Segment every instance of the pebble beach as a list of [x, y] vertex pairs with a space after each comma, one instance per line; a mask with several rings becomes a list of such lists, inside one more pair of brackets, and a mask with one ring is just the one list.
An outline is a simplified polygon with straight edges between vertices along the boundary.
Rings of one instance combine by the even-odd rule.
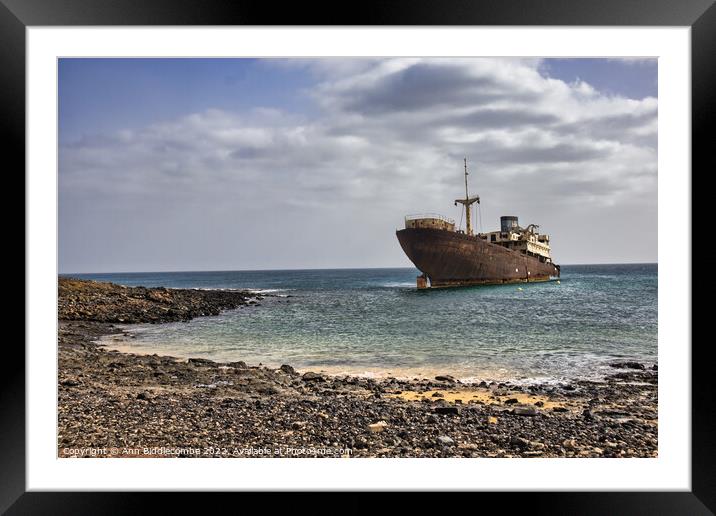
[[611, 365], [613, 372], [601, 381], [579, 380], [568, 383], [521, 385], [503, 381], [464, 383], [448, 374], [411, 378], [370, 378], [294, 369], [289, 363], [273, 369], [257, 364], [249, 355], [240, 361], [218, 362], [199, 357], [186, 359], [156, 354], [137, 354], [114, 350], [107, 339], [124, 339], [126, 325], [141, 323], [161, 324], [213, 315], [251, 305], [263, 311], [262, 296], [250, 291], [203, 290], [126, 287], [108, 283], [60, 278], [58, 316], [58, 457], [68, 457], [592, 457], [654, 457], [658, 454], [657, 366], [634, 361], [615, 361]]

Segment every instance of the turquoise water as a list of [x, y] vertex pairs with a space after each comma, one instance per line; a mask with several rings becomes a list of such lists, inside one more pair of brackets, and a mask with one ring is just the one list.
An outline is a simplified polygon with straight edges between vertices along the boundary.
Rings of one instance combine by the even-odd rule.
[[98, 274], [75, 276], [129, 285], [162, 286], [173, 288], [246, 288], [275, 295], [261, 301], [262, 306], [231, 311], [218, 316], [161, 325], [133, 325], [128, 328], [135, 337], [114, 345], [130, 351], [227, 360], [243, 360], [250, 364], [277, 366], [288, 363], [300, 370], [308, 370], [383, 376], [425, 377], [443, 372], [469, 380], [555, 381], [599, 377], [611, 369], [605, 364], [616, 359], [633, 359], [651, 364], [657, 361], [657, 264], [651, 264], [563, 266], [561, 282], [416, 291], [415, 286], [416, 269], [379, 269]]

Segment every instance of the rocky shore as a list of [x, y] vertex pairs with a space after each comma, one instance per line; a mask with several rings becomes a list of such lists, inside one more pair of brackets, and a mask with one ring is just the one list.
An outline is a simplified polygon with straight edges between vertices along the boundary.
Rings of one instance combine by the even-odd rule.
[[141, 287], [126, 287], [110, 283], [60, 278], [58, 288], [58, 320], [79, 320], [112, 323], [158, 323], [178, 321], [187, 321], [200, 316], [217, 315], [222, 311], [257, 303], [256, 295], [248, 291], [149, 288]]
[[59, 301], [58, 456], [63, 457], [478, 457], [653, 457], [657, 455], [657, 367], [630, 361], [613, 363], [614, 373], [601, 382], [579, 381], [570, 384], [521, 386], [504, 383], [463, 384], [448, 375], [425, 379], [374, 379], [326, 375], [316, 372], [297, 372], [288, 364], [274, 370], [242, 362], [218, 363], [202, 359], [179, 360], [168, 356], [140, 355], [111, 351], [97, 342], [98, 337], [123, 331], [115, 323], [176, 321], [258, 303], [251, 292], [126, 288], [111, 284], [61, 279]]

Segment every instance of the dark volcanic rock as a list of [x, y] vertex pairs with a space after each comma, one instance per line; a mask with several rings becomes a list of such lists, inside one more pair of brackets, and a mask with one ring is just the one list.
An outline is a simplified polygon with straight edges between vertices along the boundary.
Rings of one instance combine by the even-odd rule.
[[324, 376], [318, 373], [312, 372], [311, 373], [310, 371], [303, 374], [302, 379], [306, 382], [325, 382], [326, 380]]
[[459, 415], [459, 408], [455, 406], [438, 406], [434, 408], [434, 412], [438, 414], [445, 415]]
[[196, 317], [210, 315], [217, 315], [222, 311], [246, 305], [252, 294], [247, 291], [232, 291], [126, 287], [110, 283], [64, 278], [58, 278], [58, 320], [80, 320], [113, 323], [152, 323], [189, 320]]
[[515, 436], [514, 436], [510, 438], [510, 444], [522, 448], [526, 448], [530, 446], [530, 441], [527, 439], [521, 437]]
[[190, 358], [186, 361], [190, 364], [196, 366], [211, 366], [215, 365], [215, 362], [211, 360], [199, 358]]
[[280, 366], [280, 370], [285, 373], [291, 375], [296, 375], [298, 374], [295, 369], [291, 366], [286, 364]]
[[513, 414], [521, 416], [536, 416], [539, 414], [539, 410], [536, 407], [527, 405], [528, 406], [516, 406], [513, 410]]
[[614, 362], [609, 365], [614, 368], [625, 369], [629, 369], [644, 370], [645, 366], [639, 362], [631, 361], [626, 361], [622, 362]]

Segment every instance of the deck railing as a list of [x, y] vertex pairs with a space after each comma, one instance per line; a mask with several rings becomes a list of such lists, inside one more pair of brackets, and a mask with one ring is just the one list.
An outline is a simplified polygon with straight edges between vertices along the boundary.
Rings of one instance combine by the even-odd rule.
[[436, 213], [423, 213], [419, 214], [413, 214], [405, 216], [405, 221], [423, 219], [436, 219], [454, 225], [455, 221], [452, 219]]

